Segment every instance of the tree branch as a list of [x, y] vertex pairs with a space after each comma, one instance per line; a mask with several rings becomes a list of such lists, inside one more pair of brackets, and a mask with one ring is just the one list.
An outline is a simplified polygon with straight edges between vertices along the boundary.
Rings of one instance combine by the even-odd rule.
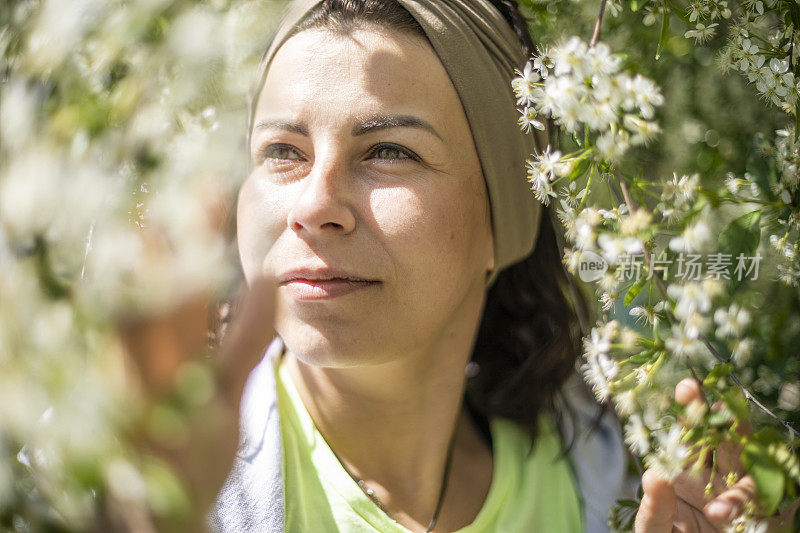
[[596, 20], [594, 29], [592, 37], [589, 44], [590, 48], [595, 46], [599, 39], [600, 31], [604, 14], [606, 4], [608, 0], [601, 0], [599, 12]]

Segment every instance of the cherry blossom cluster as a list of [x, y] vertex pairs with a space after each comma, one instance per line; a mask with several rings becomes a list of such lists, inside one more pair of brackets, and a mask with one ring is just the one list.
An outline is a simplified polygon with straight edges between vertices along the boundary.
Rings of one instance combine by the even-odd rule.
[[724, 70], [737, 71], [747, 78], [755, 87], [761, 97], [779, 107], [793, 113], [800, 89], [800, 80], [795, 80], [794, 67], [797, 63], [797, 56], [790, 56], [795, 30], [791, 27], [783, 29], [769, 29], [762, 17], [745, 14], [731, 31], [727, 44], [720, 53], [717, 61]]
[[602, 42], [592, 47], [577, 37], [572, 37], [552, 48], [541, 48], [512, 82], [521, 114], [520, 125], [525, 132], [533, 128], [543, 129], [543, 119], [552, 119], [568, 132], [584, 138], [584, 127], [593, 133], [592, 144], [604, 159], [618, 159], [631, 146], [646, 144], [660, 131], [654, 119], [655, 109], [663, 103], [663, 96], [655, 83], [640, 75], [632, 76], [622, 70], [620, 58], [611, 54], [610, 48]]

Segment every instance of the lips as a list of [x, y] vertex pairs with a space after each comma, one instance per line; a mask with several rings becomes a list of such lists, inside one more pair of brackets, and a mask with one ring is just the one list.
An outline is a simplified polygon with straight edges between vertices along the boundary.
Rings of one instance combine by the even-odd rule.
[[378, 280], [370, 279], [344, 270], [327, 269], [300, 269], [291, 271], [281, 275], [278, 278], [279, 285], [287, 292], [289, 296], [297, 300], [324, 300], [339, 297], [378, 286], [382, 283]]

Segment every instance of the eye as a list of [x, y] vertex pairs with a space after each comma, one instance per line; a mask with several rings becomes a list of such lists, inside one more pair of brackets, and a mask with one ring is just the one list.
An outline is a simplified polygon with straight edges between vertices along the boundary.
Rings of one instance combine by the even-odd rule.
[[258, 162], [263, 163], [266, 159], [270, 159], [280, 161], [294, 161], [302, 159], [296, 150], [290, 145], [279, 143], [266, 146], [259, 151], [258, 156]]
[[370, 153], [375, 157], [379, 159], [400, 160], [411, 160], [418, 161], [421, 159], [415, 153], [398, 145], [390, 143], [382, 143], [375, 146]]

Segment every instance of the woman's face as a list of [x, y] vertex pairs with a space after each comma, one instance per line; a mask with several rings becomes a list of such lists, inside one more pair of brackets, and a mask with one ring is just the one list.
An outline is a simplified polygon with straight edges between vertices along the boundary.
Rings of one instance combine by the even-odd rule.
[[276, 329], [290, 350], [304, 362], [325, 366], [350, 366], [384, 362], [446, 345], [451, 336], [476, 329], [485, 290], [486, 271], [494, 267], [489, 207], [480, 165], [461, 102], [443, 66], [427, 42], [415, 36], [361, 29], [344, 36], [321, 30], [306, 30], [288, 40], [276, 54], [259, 98], [250, 147], [254, 166], [238, 197], [238, 245], [247, 280], [266, 273], [279, 281]]

